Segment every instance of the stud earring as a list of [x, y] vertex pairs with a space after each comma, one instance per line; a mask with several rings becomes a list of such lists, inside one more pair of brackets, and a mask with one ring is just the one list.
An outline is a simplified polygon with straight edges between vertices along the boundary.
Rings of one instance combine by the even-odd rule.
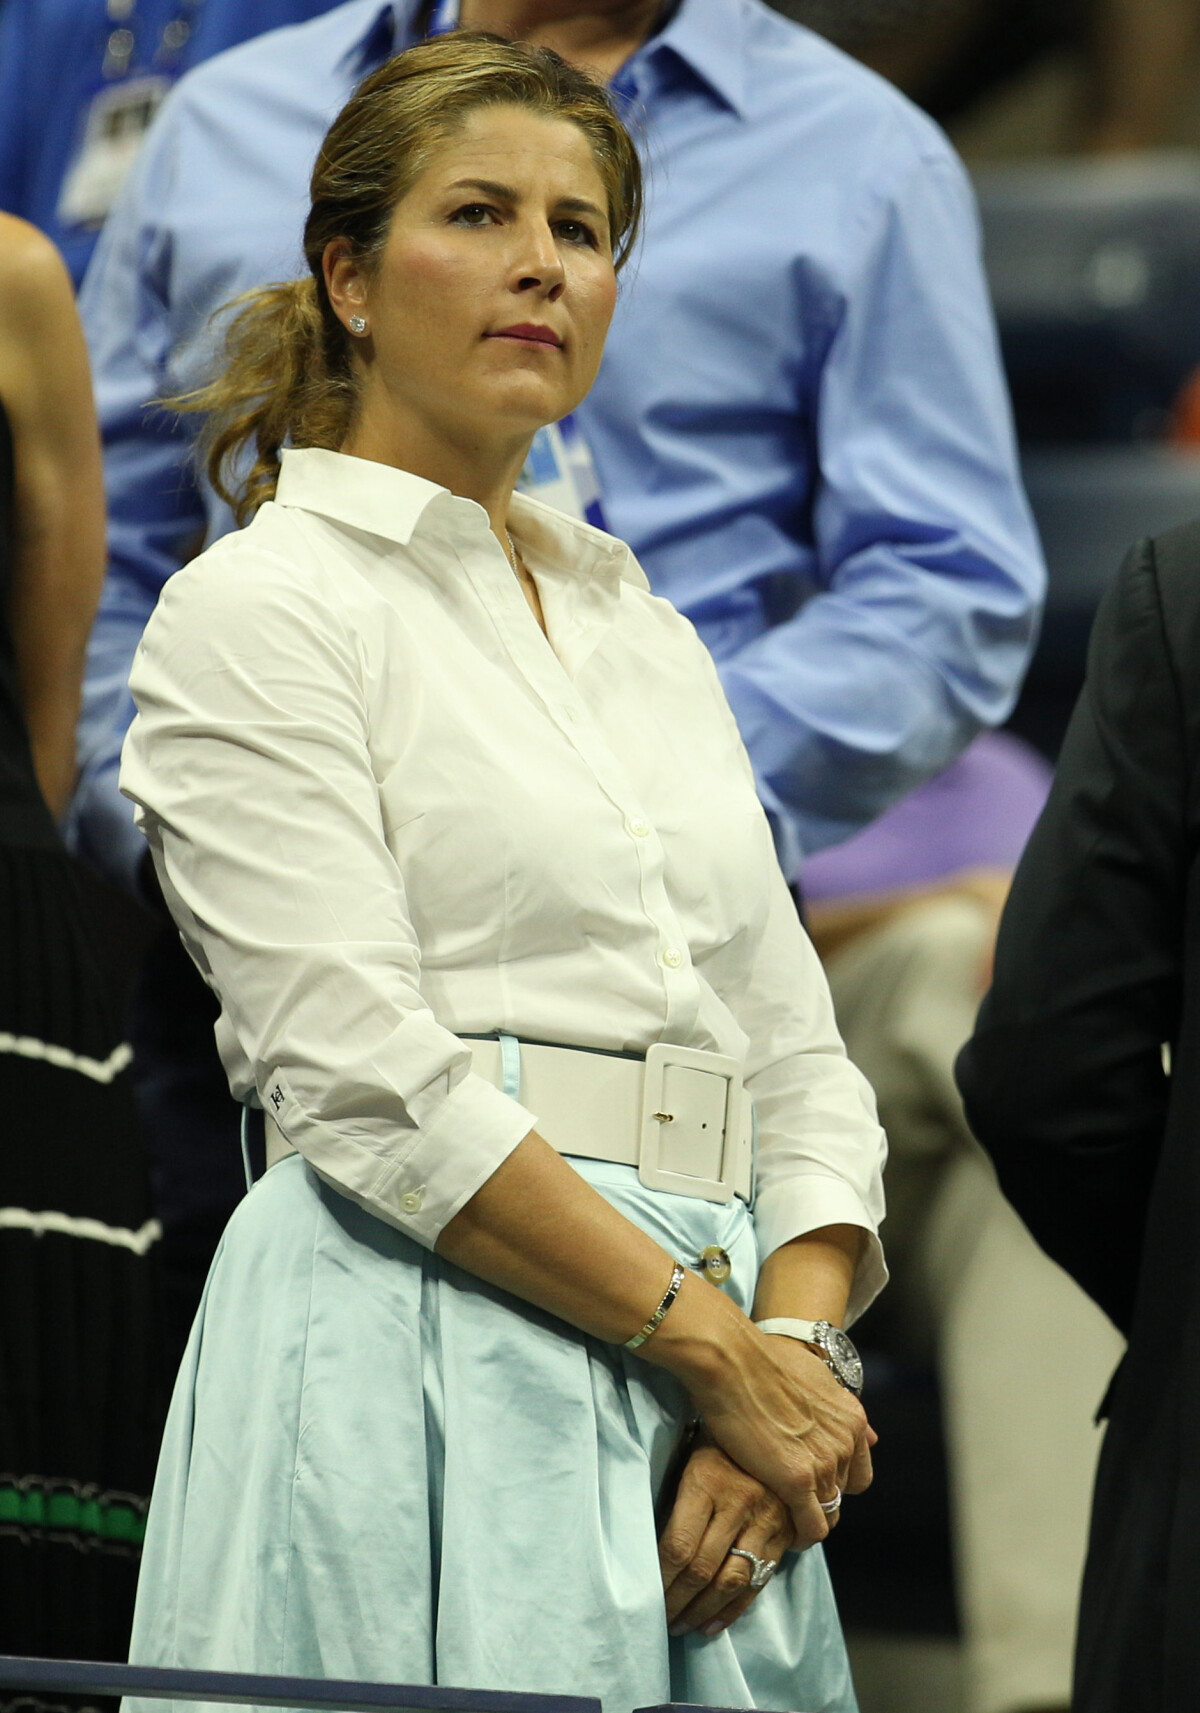
[[367, 322], [362, 316], [354, 315], [349, 320], [348, 326], [351, 332], [356, 335], [361, 335], [365, 333], [367, 328]]

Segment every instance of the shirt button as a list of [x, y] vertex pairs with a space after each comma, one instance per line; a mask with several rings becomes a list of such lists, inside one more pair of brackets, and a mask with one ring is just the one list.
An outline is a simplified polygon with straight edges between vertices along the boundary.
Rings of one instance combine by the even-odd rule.
[[419, 1191], [406, 1192], [401, 1199], [401, 1207], [404, 1212], [412, 1214], [419, 1212], [423, 1204], [423, 1192]]
[[645, 838], [651, 831], [650, 823], [644, 819], [638, 818], [630, 821], [629, 830], [632, 835], [638, 838]]
[[677, 969], [683, 964], [683, 956], [681, 952], [671, 946], [662, 952], [662, 964], [671, 969]]
[[721, 1246], [711, 1245], [702, 1249], [695, 1265], [702, 1271], [712, 1283], [720, 1285], [730, 1278], [732, 1270], [731, 1262], [727, 1252]]

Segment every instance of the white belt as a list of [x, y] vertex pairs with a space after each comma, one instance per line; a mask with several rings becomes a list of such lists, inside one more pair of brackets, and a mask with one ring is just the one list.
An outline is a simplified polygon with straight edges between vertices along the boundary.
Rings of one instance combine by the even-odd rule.
[[[500, 1040], [469, 1040], [475, 1073], [511, 1093], [538, 1116], [538, 1133], [561, 1153], [634, 1166], [645, 1186], [726, 1204], [737, 1194], [749, 1202], [752, 1182], [752, 1104], [744, 1089], [739, 1062], [731, 1057], [664, 1044], [653, 1044], [643, 1060], [575, 1048], [519, 1043], [519, 1088], [506, 1076]], [[267, 1166], [294, 1151], [272, 1118], [264, 1113]]]

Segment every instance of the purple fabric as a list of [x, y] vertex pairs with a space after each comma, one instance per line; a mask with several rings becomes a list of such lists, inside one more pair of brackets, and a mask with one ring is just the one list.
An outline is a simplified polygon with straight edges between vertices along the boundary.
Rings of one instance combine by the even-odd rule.
[[976, 739], [952, 765], [918, 788], [852, 838], [807, 860], [800, 879], [805, 900], [816, 902], [887, 892], [922, 885], [972, 867], [1014, 868], [1044, 803], [1053, 773], [1046, 761], [1028, 745], [1007, 733], [989, 732]]

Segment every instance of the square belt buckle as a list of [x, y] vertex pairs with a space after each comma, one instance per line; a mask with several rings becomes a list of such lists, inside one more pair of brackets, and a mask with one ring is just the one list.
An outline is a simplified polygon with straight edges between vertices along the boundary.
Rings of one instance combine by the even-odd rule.
[[641, 1122], [641, 1149], [637, 1174], [646, 1187], [727, 1204], [734, 1197], [734, 1170], [741, 1133], [741, 1065], [732, 1057], [659, 1043], [650, 1046], [645, 1057]]

